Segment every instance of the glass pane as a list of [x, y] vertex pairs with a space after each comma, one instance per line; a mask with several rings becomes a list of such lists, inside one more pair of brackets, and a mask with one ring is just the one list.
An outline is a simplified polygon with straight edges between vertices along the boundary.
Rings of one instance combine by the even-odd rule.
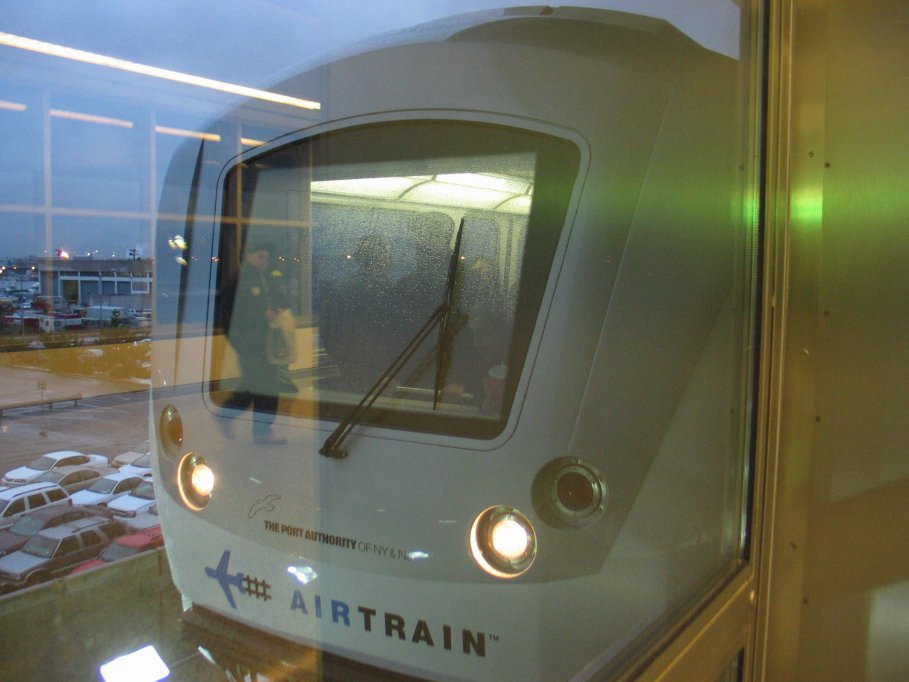
[[743, 679], [744, 669], [744, 652], [740, 652], [730, 665], [728, 669], [724, 671], [716, 681], [717, 682], [739, 682]]
[[[142, 557], [54, 580], [66, 581], [64, 605], [22, 589], [51, 575], [13, 573], [13, 554], [55, 549], [43, 535], [0, 559], [0, 599], [23, 599], [19, 622], [0, 625], [25, 662], [4, 661], [9, 677], [92, 679], [104, 662], [137, 641], [159, 642], [176, 678], [205, 679], [198, 645], [236, 677], [300, 664], [326, 676], [557, 680], [617, 670], [742, 565], [754, 346], [756, 160], [750, 6], [699, 0], [659, 3], [581, 2], [579, 7], [519, 8], [494, 0], [425, 3], [201, 2], [178, 6], [138, 1], [94, 14], [59, 2], [51, 13], [23, 7], [5, 11], [0, 36], [0, 126], [6, 142], [0, 163], [0, 393], [4, 486], [22, 486], [55, 464], [51, 452], [91, 453], [98, 476], [70, 501], [88, 515], [124, 492], [116, 530], [132, 537], [103, 556], [115, 560], [144, 544], [134, 534], [164, 532], [169, 573]], [[34, 633], [57, 618], [86, 645], [56, 652]], [[0, 489], [5, 524], [27, 507]], [[111, 469], [145, 464], [155, 480], [126, 495], [148, 472]], [[141, 512], [127, 506], [153, 494], [158, 506]], [[101, 605], [98, 593], [131, 595]]]
[[124, 103], [76, 96], [56, 95], [51, 102], [48, 111], [50, 134], [55, 143], [52, 147], [51, 165], [52, 171], [51, 179], [55, 201], [61, 206], [123, 212], [147, 211], [150, 207], [149, 180], [148, 124], [139, 111]]
[[[42, 147], [43, 131], [42, 117], [43, 105], [40, 89], [5, 83], [3, 93], [0, 97], [0, 127], [4, 132], [4, 152], [0, 156], [0, 204], [11, 205], [31, 205], [43, 203], [44, 198], [44, 155], [36, 155], [34, 151]], [[0, 216], [0, 222], [14, 218], [5, 211]], [[28, 234], [34, 237], [33, 230], [23, 229], [23, 237]], [[13, 255], [16, 251], [10, 251], [7, 255]]]
[[[277, 395], [285, 395], [280, 412], [315, 412], [326, 417], [344, 418], [388, 372], [363, 421], [413, 430], [491, 437], [503, 428], [530, 339], [514, 330], [531, 330], [559, 232], [553, 226], [566, 209], [579, 155], [571, 144], [502, 128], [441, 122], [415, 123], [348, 130], [302, 142], [253, 158], [227, 173], [220, 233], [217, 320], [226, 331], [231, 353], [218, 354], [213, 374], [216, 399], [223, 407], [278, 411]], [[535, 186], [552, 198], [549, 205], [537, 208], [532, 201]], [[395, 150], [394, 160], [368, 154], [370, 149]], [[502, 206], [518, 196], [528, 200], [523, 209]], [[525, 262], [535, 277], [521, 279]]]

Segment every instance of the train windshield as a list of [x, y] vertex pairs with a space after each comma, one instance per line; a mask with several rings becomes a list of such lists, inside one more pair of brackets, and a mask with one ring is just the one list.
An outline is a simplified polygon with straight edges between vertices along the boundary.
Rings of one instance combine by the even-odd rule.
[[279, 413], [343, 421], [373, 389], [375, 401], [359, 422], [409, 430], [489, 439], [501, 431], [511, 410], [579, 166], [578, 147], [560, 138], [501, 126], [460, 122], [411, 121], [402, 123], [365, 126], [309, 137], [245, 160], [229, 169], [223, 182], [217, 263], [216, 333], [211, 353], [211, 396], [220, 405], [237, 389], [275, 397]]

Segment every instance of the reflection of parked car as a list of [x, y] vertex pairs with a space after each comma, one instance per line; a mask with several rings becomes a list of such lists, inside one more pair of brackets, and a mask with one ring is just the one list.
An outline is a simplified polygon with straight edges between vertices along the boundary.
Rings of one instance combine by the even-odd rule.
[[0, 532], [0, 557], [4, 556], [19, 549], [34, 535], [43, 530], [70, 522], [75, 520], [93, 516], [89, 510], [68, 505], [49, 505], [21, 515], [12, 526]]
[[142, 531], [159, 526], [160, 522], [157, 506], [155, 503], [145, 512], [137, 514], [135, 517], [117, 517], [131, 531]]
[[138, 447], [134, 450], [127, 451], [115, 456], [112, 460], [111, 465], [115, 468], [120, 468], [123, 466], [131, 464], [135, 461], [149, 454], [148, 444], [144, 443], [143, 445]]
[[114, 561], [131, 557], [163, 546], [163, 538], [161, 530], [158, 526], [138, 532], [120, 536], [115, 540], [96, 558], [75, 567], [71, 572], [73, 575]]
[[87, 488], [98, 478], [117, 471], [111, 468], [104, 469], [79, 465], [68, 465], [55, 468], [42, 474], [35, 478], [33, 482], [49, 482], [58, 484], [71, 494]]
[[24, 485], [0, 489], [0, 529], [10, 527], [21, 515], [47, 505], [70, 504], [72, 500], [64, 489], [54, 483], [32, 483]]
[[48, 453], [34, 460], [27, 465], [6, 472], [2, 480], [4, 485], [20, 485], [28, 483], [46, 471], [62, 466], [82, 465], [100, 468], [108, 468], [110, 464], [107, 457], [95, 454], [84, 454], [80, 452], [67, 450]]
[[122, 527], [114, 521], [98, 517], [81, 519], [36, 533], [20, 550], [0, 558], [0, 591], [5, 592], [44, 581], [67, 572], [74, 566], [99, 555], [112, 540], [122, 534]]
[[72, 503], [80, 505], [105, 505], [114, 499], [131, 491], [144, 480], [141, 476], [116, 472], [97, 479], [87, 488], [72, 495]]
[[122, 473], [128, 473], [142, 476], [146, 478], [152, 477], [152, 471], [151, 454], [147, 453], [129, 463], [119, 468]]
[[125, 517], [134, 517], [141, 513], [147, 512], [155, 503], [154, 484], [150, 481], [145, 481], [134, 489], [129, 493], [111, 501], [107, 506], [109, 511], [115, 515]]

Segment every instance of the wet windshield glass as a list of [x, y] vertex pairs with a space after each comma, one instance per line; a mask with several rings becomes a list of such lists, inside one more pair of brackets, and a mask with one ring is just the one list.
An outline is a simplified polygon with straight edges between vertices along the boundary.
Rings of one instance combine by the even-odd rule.
[[[261, 156], [226, 175], [220, 244], [218, 320], [228, 342], [213, 346], [213, 395], [218, 403], [231, 407], [241, 391], [274, 396], [272, 410], [313, 413], [332, 419], [345, 419], [414, 338], [448, 296], [452, 303], [444, 324], [430, 332], [379, 395], [374, 408], [361, 421], [409, 429], [489, 438], [499, 432], [507, 418], [563, 220], [578, 161], [577, 149], [565, 141], [511, 129], [463, 123], [422, 122], [353, 129], [295, 143]], [[458, 224], [463, 224], [456, 277], [447, 283]]]

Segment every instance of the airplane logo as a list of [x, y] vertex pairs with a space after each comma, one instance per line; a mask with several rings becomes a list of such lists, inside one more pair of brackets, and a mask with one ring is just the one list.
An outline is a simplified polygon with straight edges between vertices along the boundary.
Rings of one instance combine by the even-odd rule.
[[205, 572], [207, 576], [218, 580], [231, 608], [236, 609], [236, 603], [230, 587], [235, 586], [240, 594], [245, 594], [244, 585], [245, 576], [241, 571], [231, 576], [228, 572], [228, 565], [230, 558], [230, 550], [224, 550], [216, 568], [205, 566]]

